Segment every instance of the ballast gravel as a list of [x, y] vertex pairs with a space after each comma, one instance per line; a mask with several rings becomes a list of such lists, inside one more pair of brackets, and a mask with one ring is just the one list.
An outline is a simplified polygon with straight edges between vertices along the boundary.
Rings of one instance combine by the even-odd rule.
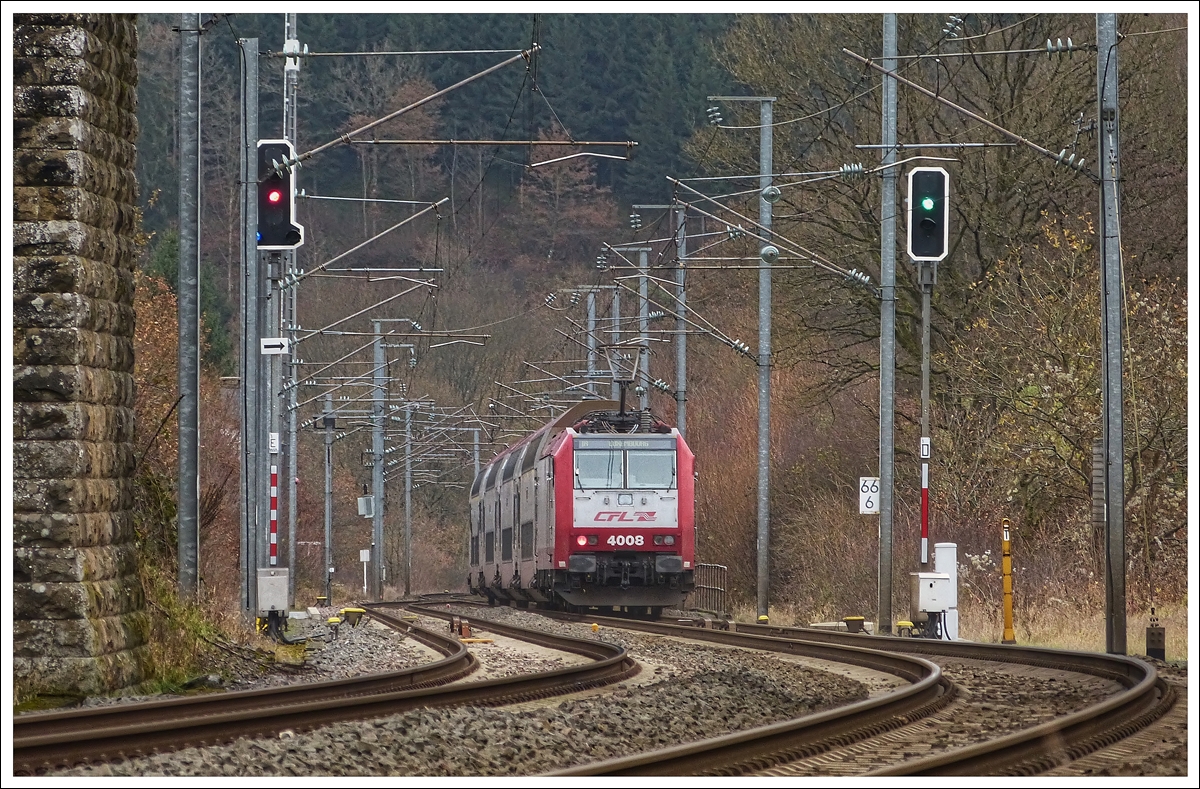
[[[294, 640], [307, 640], [302, 666], [280, 666], [273, 669], [263, 667], [257, 662], [270, 660], [269, 655], [259, 655], [249, 648], [241, 647], [238, 654], [227, 654], [218, 666], [226, 678], [216, 674], [197, 677], [193, 683], [195, 689], [240, 691], [255, 690], [298, 684], [340, 680], [368, 674], [393, 672], [428, 663], [441, 657], [435, 652], [391, 628], [365, 618], [356, 627], [345, 623], [333, 630], [326, 621], [340, 611], [337, 607], [319, 609], [319, 617], [302, 620], [291, 620], [287, 635]], [[125, 694], [116, 696], [96, 696], [85, 699], [79, 706], [96, 707], [178, 698], [172, 694], [144, 695]]]
[[[681, 641], [603, 629], [594, 634], [588, 626], [554, 622], [521, 612], [497, 609], [487, 611], [488, 618], [622, 644], [645, 667], [639, 681], [584, 697], [504, 708], [468, 707], [420, 710], [368, 721], [339, 723], [310, 732], [285, 732], [276, 738], [237, 741], [229, 745], [195, 748], [108, 764], [77, 767], [57, 774], [81, 776], [370, 776], [393, 775], [438, 776], [528, 776], [554, 771], [576, 764], [633, 754], [800, 716], [866, 698], [866, 690], [860, 682], [754, 652], [693, 645]], [[513, 650], [488, 650], [496, 645], [473, 645], [485, 664], [514, 659]], [[363, 673], [373, 672], [384, 655], [374, 654], [358, 665]], [[475, 609], [464, 609], [477, 631], [487, 628]], [[550, 668], [560, 661], [542, 659], [535, 670]], [[338, 646], [340, 635], [325, 651]]]

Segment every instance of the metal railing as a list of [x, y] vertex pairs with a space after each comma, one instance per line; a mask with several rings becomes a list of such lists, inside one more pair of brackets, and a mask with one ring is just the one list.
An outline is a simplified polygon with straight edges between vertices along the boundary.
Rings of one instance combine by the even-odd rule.
[[723, 565], [711, 564], [697, 564], [694, 571], [694, 588], [685, 601], [685, 610], [701, 610], [723, 615], [729, 613], [726, 587], [727, 567]]

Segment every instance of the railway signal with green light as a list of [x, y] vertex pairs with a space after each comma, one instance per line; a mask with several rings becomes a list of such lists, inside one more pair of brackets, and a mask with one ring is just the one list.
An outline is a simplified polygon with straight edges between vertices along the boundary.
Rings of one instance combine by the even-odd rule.
[[909, 171], [908, 230], [908, 255], [915, 261], [939, 261], [945, 258], [948, 250], [949, 180], [947, 171], [939, 167], [919, 167]]

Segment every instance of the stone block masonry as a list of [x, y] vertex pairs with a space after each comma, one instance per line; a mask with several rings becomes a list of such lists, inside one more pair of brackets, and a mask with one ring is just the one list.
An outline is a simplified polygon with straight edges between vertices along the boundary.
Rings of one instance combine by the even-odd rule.
[[138, 231], [136, 164], [137, 31], [135, 14], [14, 14], [13, 401], [13, 679], [17, 692], [100, 694], [135, 685], [145, 678], [149, 621], [138, 573], [131, 513], [134, 469], [133, 287]]

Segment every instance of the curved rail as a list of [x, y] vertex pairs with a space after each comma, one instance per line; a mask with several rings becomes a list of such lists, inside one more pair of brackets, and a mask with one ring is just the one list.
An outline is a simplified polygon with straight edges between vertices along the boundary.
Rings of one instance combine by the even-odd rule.
[[[368, 614], [393, 626], [401, 626], [431, 646], [438, 644], [451, 653], [446, 659], [408, 672], [332, 682], [84, 710], [20, 716], [14, 723], [13, 759], [15, 774], [33, 774], [80, 763], [132, 757], [154, 752], [231, 741], [239, 737], [270, 736], [287, 729], [298, 731], [337, 722], [390, 715], [422, 707], [441, 707], [468, 704], [490, 706], [519, 702], [606, 684], [635, 675], [641, 668], [619, 645], [504, 627], [506, 635], [589, 657], [593, 662], [553, 671], [475, 682], [445, 684], [462, 678], [479, 664], [460, 640], [391, 616], [388, 603], [366, 606]], [[394, 690], [386, 683], [406, 682], [400, 675], [425, 671], [428, 678], [439, 665], [438, 687], [412, 685]], [[445, 670], [450, 661], [460, 661], [459, 671]], [[420, 611], [437, 617], [441, 612]]]
[[[1164, 714], [1174, 702], [1175, 689], [1158, 677], [1153, 665], [1125, 656], [1008, 645], [989, 645], [843, 633], [807, 628], [785, 628], [737, 623], [735, 635], [790, 641], [797, 643], [873, 647], [902, 652], [1033, 665], [1079, 672], [1111, 679], [1123, 685], [1126, 690], [1088, 708], [997, 739], [868, 773], [872, 776], [917, 775], [1034, 775], [1110, 744], [1146, 726]], [[782, 760], [768, 755], [776, 751], [780, 729], [819, 718], [814, 716], [627, 758], [594, 763], [556, 775], [661, 774], [739, 774], [761, 769]], [[733, 644], [734, 632], [704, 629], [702, 620], [681, 627], [686, 637]], [[610, 626], [659, 633], [662, 626], [628, 620], [606, 620]], [[799, 757], [817, 753], [810, 745], [807, 752], [800, 748]], [[858, 714], [853, 705], [842, 709], [850, 716]], [[763, 756], [751, 757], [756, 747], [762, 750]], [[821, 716], [837, 715], [842, 710], [834, 710]]]
[[853, 634], [807, 628], [790, 628], [737, 624], [737, 630], [821, 640], [830, 643], [888, 643], [888, 648], [913, 653], [1024, 664], [1079, 672], [1114, 680], [1125, 687], [1124, 691], [1077, 712], [983, 743], [912, 761], [868, 774], [877, 775], [1033, 775], [1083, 756], [1133, 734], [1163, 716], [1175, 702], [1176, 689], [1158, 676], [1154, 666], [1130, 656], [1013, 645], [984, 644]]
[[477, 660], [459, 640], [394, 617], [375, 617], [445, 656], [438, 661], [404, 670], [333, 681], [83, 709], [21, 715], [13, 719], [14, 772], [29, 774], [77, 763], [123, 757], [221, 741], [291, 728], [287, 717], [303, 710], [327, 709], [333, 721], [338, 710], [354, 710], [359, 702], [451, 682], [471, 674], [478, 666]]
[[[818, 753], [840, 744], [885, 732], [926, 716], [947, 704], [955, 692], [936, 665], [919, 657], [883, 652], [860, 645], [841, 645], [699, 628], [647, 621], [589, 617], [585, 620], [601, 623], [606, 627], [621, 628], [852, 664], [900, 677], [911, 683], [881, 696], [808, 716], [693, 743], [687, 743], [652, 752], [586, 764], [548, 774], [556, 776], [613, 775], [677, 775], [702, 773], [735, 774]], [[479, 627], [500, 632], [505, 626], [486, 619], [474, 619]], [[558, 614], [554, 618], [582, 622], [578, 615]]]

